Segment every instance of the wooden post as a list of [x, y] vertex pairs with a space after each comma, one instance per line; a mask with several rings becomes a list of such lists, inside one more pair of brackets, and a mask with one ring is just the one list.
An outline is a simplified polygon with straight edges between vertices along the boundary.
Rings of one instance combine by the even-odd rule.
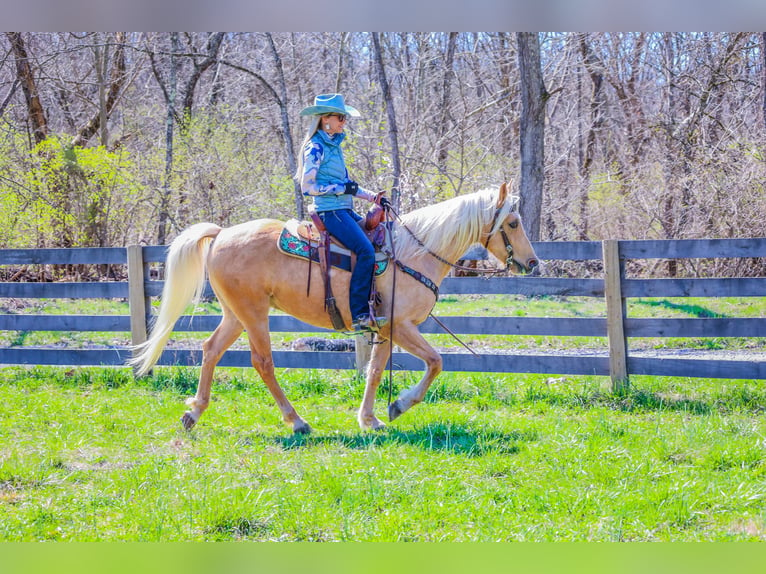
[[621, 285], [623, 270], [619, 254], [619, 242], [615, 240], [604, 240], [602, 246], [607, 316], [607, 329], [609, 348], [609, 357], [610, 373], [613, 393], [625, 393], [629, 387], [629, 380], [627, 368], [627, 342], [625, 337], [624, 324], [626, 313], [625, 300], [622, 296]]
[[355, 335], [355, 344], [356, 366], [357, 373], [360, 377], [365, 378], [367, 365], [370, 359], [372, 348], [371, 339], [372, 335], [366, 334]]
[[145, 268], [143, 257], [142, 246], [138, 245], [127, 246], [128, 277], [129, 285], [129, 299], [131, 334], [131, 340], [133, 345], [141, 344], [147, 340], [147, 317], [149, 310], [150, 298], [146, 296], [144, 286]]

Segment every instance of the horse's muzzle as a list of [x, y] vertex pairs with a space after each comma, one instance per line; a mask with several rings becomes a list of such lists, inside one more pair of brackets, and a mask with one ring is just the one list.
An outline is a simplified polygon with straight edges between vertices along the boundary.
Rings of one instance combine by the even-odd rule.
[[538, 259], [534, 258], [530, 258], [523, 263], [517, 261], [513, 261], [518, 272], [525, 274], [529, 274], [534, 276], [539, 275], [540, 271], [540, 263]]

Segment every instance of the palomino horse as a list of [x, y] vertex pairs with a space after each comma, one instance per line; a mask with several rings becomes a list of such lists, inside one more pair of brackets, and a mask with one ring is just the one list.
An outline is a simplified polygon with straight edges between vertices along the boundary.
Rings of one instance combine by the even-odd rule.
[[[317, 327], [332, 329], [331, 320], [324, 308], [324, 292], [319, 264], [310, 266], [306, 260], [284, 255], [276, 245], [284, 224], [274, 219], [259, 219], [224, 229], [212, 223], [199, 223], [182, 232], [170, 245], [166, 266], [166, 278], [159, 312], [149, 340], [137, 348], [131, 363], [139, 376], [148, 372], [157, 361], [170, 336], [175, 323], [190, 302], [200, 298], [206, 273], [223, 311], [221, 323], [203, 345], [202, 364], [196, 396], [187, 400], [188, 410], [181, 419], [186, 430], [192, 428], [209, 405], [214, 368], [226, 351], [245, 329], [248, 334], [252, 363], [272, 394], [286, 423], [298, 434], [312, 431], [287, 398], [275, 377], [268, 327], [269, 307], [277, 308]], [[498, 191], [489, 189], [458, 197], [408, 213], [393, 228], [393, 253], [401, 265], [376, 279], [381, 299], [379, 315], [394, 318], [376, 335], [379, 343], [391, 337], [394, 343], [425, 362], [426, 370], [419, 383], [404, 391], [389, 407], [389, 420], [394, 419], [422, 400], [432, 382], [442, 369], [442, 359], [418, 331], [417, 325], [426, 320], [436, 302], [438, 285], [469, 246], [482, 242], [495, 257], [518, 270], [530, 271], [539, 263], [515, 210], [519, 197], [509, 195], [505, 182]], [[361, 429], [381, 429], [386, 425], [374, 415], [374, 398], [390, 354], [390, 344], [375, 344], [366, 373], [366, 386], [357, 419]], [[345, 323], [349, 326], [348, 287], [350, 272], [333, 269], [332, 288]], [[306, 296], [307, 273], [312, 273], [312, 291]]]

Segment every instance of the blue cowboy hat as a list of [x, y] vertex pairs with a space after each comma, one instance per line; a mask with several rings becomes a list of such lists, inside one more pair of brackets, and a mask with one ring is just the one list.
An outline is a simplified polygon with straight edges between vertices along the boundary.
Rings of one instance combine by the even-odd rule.
[[354, 107], [346, 105], [342, 94], [324, 94], [315, 96], [314, 105], [303, 109], [300, 113], [301, 116], [314, 115], [321, 115], [335, 113], [345, 114], [356, 117], [360, 117], [360, 112]]

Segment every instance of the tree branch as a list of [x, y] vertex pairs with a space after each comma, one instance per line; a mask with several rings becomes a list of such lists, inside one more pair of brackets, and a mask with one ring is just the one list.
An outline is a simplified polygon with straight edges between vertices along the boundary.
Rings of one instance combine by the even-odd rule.
[[[116, 50], [112, 62], [112, 67], [110, 77], [110, 86], [105, 106], [105, 119], [108, 120], [114, 108], [125, 81], [126, 75], [125, 46], [125, 32], [119, 32], [115, 34], [116, 41]], [[90, 120], [79, 132], [71, 142], [72, 146], [84, 146], [99, 130], [101, 126], [102, 116], [101, 111], [99, 108]]]

